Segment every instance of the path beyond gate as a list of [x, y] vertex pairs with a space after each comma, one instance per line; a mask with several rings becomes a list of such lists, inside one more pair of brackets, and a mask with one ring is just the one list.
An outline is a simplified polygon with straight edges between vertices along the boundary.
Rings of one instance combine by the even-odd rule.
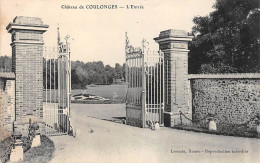
[[71, 72], [70, 49], [69, 44], [67, 41], [68, 38], [66, 38], [66, 43], [64, 44], [60, 41], [58, 33], [58, 49], [54, 48], [45, 48], [44, 55], [45, 62], [44, 78], [45, 78], [43, 83], [45, 88], [44, 95], [45, 96], [43, 106], [43, 119], [45, 123], [45, 131], [46, 135], [57, 135], [68, 134], [70, 127], [70, 121], [69, 116], [70, 118], [71, 90]]
[[139, 48], [135, 48], [129, 44], [129, 40], [126, 34], [126, 45], [125, 49], [126, 53], [126, 82], [128, 83], [127, 87], [126, 104], [126, 124], [141, 127], [148, 127], [157, 123], [163, 126], [164, 100], [164, 59], [163, 52], [159, 51], [150, 51], [143, 46], [143, 49]]

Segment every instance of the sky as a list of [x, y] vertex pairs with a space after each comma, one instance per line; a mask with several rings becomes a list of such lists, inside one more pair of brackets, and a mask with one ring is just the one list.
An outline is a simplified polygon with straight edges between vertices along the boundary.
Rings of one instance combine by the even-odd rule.
[[[6, 26], [17, 16], [41, 17], [44, 23], [49, 25], [48, 31], [44, 33], [45, 47], [55, 47], [57, 42], [57, 25], [59, 24], [62, 40], [67, 34], [70, 36], [71, 50], [71, 60], [77, 60], [85, 62], [102, 61], [106, 64], [113, 66], [117, 63], [123, 64], [125, 61], [125, 32], [127, 32], [131, 44], [136, 47], [140, 47], [143, 39], [149, 41], [149, 50], [158, 50], [159, 46], [152, 39], [159, 36], [160, 31], [171, 29], [178, 29], [190, 32], [193, 25], [192, 19], [196, 16], [204, 16], [210, 13], [213, 9], [214, 0], [116, 0], [28, 0], [0, 0], [0, 56], [4, 55], [11, 56], [11, 34], [7, 33]], [[109, 9], [86, 9], [86, 5], [116, 5], [119, 7], [115, 10]], [[126, 9], [127, 5], [143, 6], [143, 9]], [[77, 9], [62, 9], [62, 5], [77, 6]], [[81, 4], [85, 9], [78, 9]]]

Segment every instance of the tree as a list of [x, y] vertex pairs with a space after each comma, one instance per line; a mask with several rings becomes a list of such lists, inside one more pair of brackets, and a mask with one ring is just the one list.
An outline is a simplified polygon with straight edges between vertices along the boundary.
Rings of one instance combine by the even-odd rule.
[[11, 65], [12, 61], [11, 63], [11, 57], [9, 57], [5, 55], [6, 56], [0, 56], [0, 71], [9, 72], [11, 72]]
[[106, 65], [105, 68], [106, 78], [106, 82], [107, 80], [106, 84], [112, 84], [113, 82], [113, 78], [115, 77], [116, 73], [115, 74], [115, 69], [109, 65]]
[[194, 36], [194, 40], [190, 43], [189, 66], [189, 73], [210, 73], [249, 72], [259, 72], [259, 59], [260, 29], [259, 25], [260, 17], [259, 0], [217, 0], [214, 6], [215, 10], [205, 17], [198, 16], [193, 19], [194, 25], [191, 32]]
[[115, 66], [115, 70], [116, 74], [115, 78], [117, 79], [121, 79], [123, 76], [123, 70], [122, 66], [118, 63], [116, 63]]
[[[125, 68], [125, 64], [122, 66], [118, 63], [115, 64], [115, 67], [112, 67], [109, 65], [104, 66], [104, 63], [101, 61], [93, 62], [89, 62], [85, 63], [81, 61], [72, 61], [71, 64], [71, 78], [72, 88], [85, 88], [86, 85], [93, 84], [111, 84], [113, 83], [113, 79], [117, 78], [119, 79], [124, 78]], [[45, 90], [46, 86], [48, 89], [53, 88], [58, 88], [58, 64], [56, 60], [55, 64], [54, 66], [54, 61], [47, 60], [43, 57], [43, 85]], [[11, 57], [5, 56], [0, 56], [0, 71], [11, 72]], [[51, 68], [51, 75], [50, 72], [50, 66]], [[56, 85], [54, 87], [54, 81]], [[54, 74], [55, 76], [55, 82], [54, 79]], [[55, 65], [55, 69], [54, 71], [54, 67]], [[55, 75], [54, 73], [55, 70]]]

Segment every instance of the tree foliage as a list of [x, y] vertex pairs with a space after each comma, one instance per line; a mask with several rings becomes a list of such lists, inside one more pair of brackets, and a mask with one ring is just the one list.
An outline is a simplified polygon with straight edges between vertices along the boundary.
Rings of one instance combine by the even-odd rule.
[[114, 79], [120, 79], [124, 78], [124, 75], [125, 69], [124, 65], [122, 66], [118, 63], [115, 64], [115, 67], [111, 67], [110, 65], [104, 65], [102, 61], [83, 63], [85, 62], [75, 61], [77, 62], [72, 62], [72, 66], [71, 70], [72, 74], [72, 86], [75, 88], [83, 88], [87, 85], [92, 84], [112, 84]]
[[[104, 65], [102, 61], [93, 62], [89, 62], [85, 63], [80, 61], [72, 61], [71, 64], [71, 74], [72, 88], [85, 88], [86, 85], [93, 84], [112, 84], [115, 78], [116, 79], [124, 79], [125, 71], [125, 63], [123, 66], [118, 63], [115, 64], [115, 67], [111, 67], [110, 65]], [[50, 87], [54, 89], [54, 77], [55, 79], [55, 88], [59, 87], [58, 86], [58, 67], [57, 60], [54, 66], [54, 61], [51, 62], [51, 66], [49, 59], [47, 62], [47, 68], [46, 65], [46, 61], [43, 57], [43, 83], [44, 89], [47, 85], [48, 90]], [[5, 56], [0, 56], [0, 72], [2, 71], [7, 72], [11, 72], [11, 57]], [[47, 83], [46, 80], [46, 70], [47, 72]], [[50, 72], [50, 66], [51, 68], [51, 75]], [[54, 70], [55, 72], [55, 77], [54, 74]], [[55, 70], [54, 68], [55, 65]]]
[[205, 17], [198, 16], [193, 19], [194, 25], [191, 32], [195, 39], [190, 43], [189, 65], [189, 73], [233, 73], [237, 72], [241, 73], [250, 72], [259, 72], [260, 64], [259, 52], [260, 36], [260, 26], [259, 28], [260, 15], [259, 0], [217, 0], [214, 6], [215, 10]]
[[5, 55], [6, 56], [0, 56], [0, 72], [11, 72], [11, 65], [12, 61], [11, 63], [11, 58]]

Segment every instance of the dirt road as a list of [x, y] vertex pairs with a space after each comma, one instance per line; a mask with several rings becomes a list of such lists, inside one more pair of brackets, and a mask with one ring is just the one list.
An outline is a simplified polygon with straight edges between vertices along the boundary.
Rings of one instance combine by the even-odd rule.
[[160, 130], [154, 131], [148, 129], [144, 129], [111, 122], [94, 118], [88, 117], [87, 111], [74, 111], [73, 120], [74, 127], [81, 131], [76, 138], [69, 136], [62, 136], [50, 137], [54, 142], [56, 147], [55, 156], [51, 162], [260, 162], [260, 140], [258, 139], [214, 135], [177, 130], [166, 128], [160, 128]]

